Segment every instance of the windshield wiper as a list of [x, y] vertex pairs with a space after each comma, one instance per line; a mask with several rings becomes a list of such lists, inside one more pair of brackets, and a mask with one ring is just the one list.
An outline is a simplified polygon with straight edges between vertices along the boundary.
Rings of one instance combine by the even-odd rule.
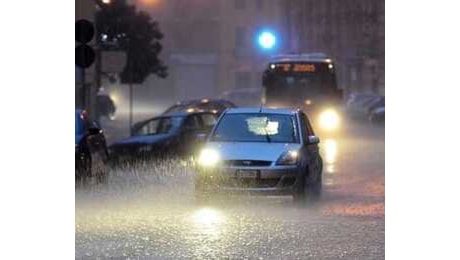
[[267, 128], [264, 128], [265, 134], [266, 139], [268, 143], [271, 143], [271, 139], [269, 135], [267, 130], [265, 129]]

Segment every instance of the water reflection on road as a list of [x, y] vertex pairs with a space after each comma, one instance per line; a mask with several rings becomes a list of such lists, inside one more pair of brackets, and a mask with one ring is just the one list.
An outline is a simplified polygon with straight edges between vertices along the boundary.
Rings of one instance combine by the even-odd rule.
[[323, 176], [324, 188], [320, 203], [314, 207], [297, 207], [290, 197], [261, 197], [243, 196], [235, 198], [226, 198], [202, 205], [196, 202], [194, 197], [193, 174], [183, 165], [140, 165], [129, 171], [124, 169], [114, 172], [106, 189], [95, 186], [91, 189], [76, 189], [76, 230], [75, 239], [76, 259], [144, 257], [148, 259], [299, 259], [384, 259], [384, 141], [382, 137], [363, 138], [363, 131], [350, 138], [322, 139], [320, 145], [324, 166]]
[[324, 142], [324, 149], [323, 166], [326, 174], [334, 174], [336, 169], [336, 162], [338, 149], [338, 145], [336, 140], [334, 139], [326, 139]]

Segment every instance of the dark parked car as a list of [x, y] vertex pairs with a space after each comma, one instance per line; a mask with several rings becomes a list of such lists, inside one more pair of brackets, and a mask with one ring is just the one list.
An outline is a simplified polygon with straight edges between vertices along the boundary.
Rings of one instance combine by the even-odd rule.
[[137, 123], [132, 128], [131, 137], [113, 143], [109, 149], [115, 163], [130, 161], [153, 159], [180, 158], [190, 155], [198, 148], [214, 125], [217, 120], [217, 113], [209, 112], [172, 112]]
[[369, 115], [369, 121], [374, 124], [384, 123], [385, 121], [385, 107], [383, 106], [379, 107], [377, 107], [372, 110]]
[[85, 181], [91, 177], [96, 177], [99, 182], [103, 182], [107, 181], [108, 173], [108, 169], [106, 166], [108, 159], [108, 152], [105, 137], [102, 130], [95, 121], [89, 119], [87, 113], [83, 110], [75, 110], [75, 174], [76, 182]]
[[209, 136], [198, 158], [198, 174], [196, 178], [195, 185], [198, 198], [205, 198], [217, 192], [239, 192], [272, 195], [292, 195], [295, 201], [315, 200], [320, 197], [322, 185], [322, 159], [319, 152], [319, 139], [314, 132], [306, 114], [299, 110], [287, 109], [251, 108], [234, 108], [224, 112]]
[[372, 101], [369, 105], [368, 111], [368, 115], [370, 115], [371, 114], [373, 110], [380, 108], [385, 107], [385, 97], [383, 96], [379, 96], [379, 97]]
[[199, 99], [195, 100], [188, 100], [179, 102], [167, 109], [164, 113], [179, 112], [187, 112], [208, 111], [213, 112], [219, 115], [226, 109], [236, 107], [236, 105], [231, 102], [227, 100], [221, 99]]
[[376, 99], [369, 105], [368, 114], [369, 121], [372, 123], [384, 123], [385, 119], [385, 97], [383, 96]]

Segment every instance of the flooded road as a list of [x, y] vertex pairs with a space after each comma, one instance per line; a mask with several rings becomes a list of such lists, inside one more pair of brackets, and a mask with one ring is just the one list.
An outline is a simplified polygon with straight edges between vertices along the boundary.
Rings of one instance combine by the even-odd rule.
[[352, 127], [343, 137], [336, 139], [321, 138], [320, 147], [324, 162], [323, 193], [321, 201], [315, 206], [301, 207], [294, 204], [291, 197], [255, 197], [241, 196], [217, 199], [206, 205], [199, 204], [194, 200], [193, 171], [180, 163], [166, 163], [154, 166], [147, 164], [113, 170], [108, 186], [95, 185], [76, 189], [76, 213], [75, 256], [79, 259], [93, 258], [180, 259], [384, 259], [385, 223], [384, 208], [385, 194], [385, 169], [384, 128], [366, 125]]

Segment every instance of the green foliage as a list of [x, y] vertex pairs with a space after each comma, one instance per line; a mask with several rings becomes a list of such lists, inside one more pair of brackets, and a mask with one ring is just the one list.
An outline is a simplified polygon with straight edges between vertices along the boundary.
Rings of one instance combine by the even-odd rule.
[[110, 4], [105, 4], [101, 1], [96, 1], [100, 7], [96, 15], [97, 39], [99, 46], [104, 50], [119, 50], [127, 52], [127, 61], [123, 70], [120, 74], [121, 82], [128, 83], [141, 84], [149, 74], [155, 74], [160, 77], [167, 77], [167, 68], [158, 57], [162, 49], [160, 41], [163, 37], [157, 22], [153, 21], [147, 13], [136, 11], [135, 7], [127, 4], [125, 0], [111, 0]]

